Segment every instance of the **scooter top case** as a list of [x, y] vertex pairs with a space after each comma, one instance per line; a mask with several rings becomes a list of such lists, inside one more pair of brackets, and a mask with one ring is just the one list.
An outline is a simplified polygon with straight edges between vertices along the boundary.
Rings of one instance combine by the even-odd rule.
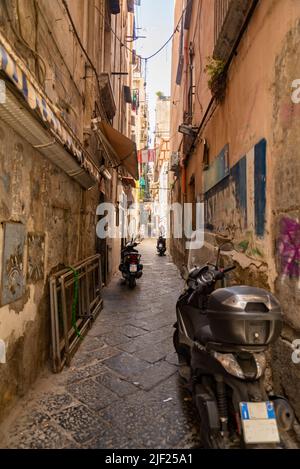
[[217, 289], [209, 296], [207, 306], [207, 317], [213, 342], [225, 343], [239, 346], [266, 346], [271, 343], [275, 342], [280, 335], [282, 327], [282, 312], [280, 304], [273, 294], [263, 289], [249, 286], [235, 286], [231, 287]]

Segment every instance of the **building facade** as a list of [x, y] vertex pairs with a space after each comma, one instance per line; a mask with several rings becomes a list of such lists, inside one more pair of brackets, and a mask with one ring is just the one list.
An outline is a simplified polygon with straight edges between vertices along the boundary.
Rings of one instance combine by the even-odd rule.
[[107, 283], [119, 264], [121, 239], [103, 240], [96, 236], [97, 206], [104, 201], [114, 204], [117, 217], [119, 199], [125, 188], [127, 179], [138, 179], [136, 150], [131, 135], [132, 42], [126, 41], [134, 35], [134, 1], [101, 0], [35, 1], [3, 0], [0, 5], [0, 251], [1, 258], [0, 329], [1, 350], [0, 371], [0, 419], [8, 412], [17, 397], [24, 395], [45, 365], [50, 355], [50, 319], [49, 276], [64, 267], [72, 265], [96, 253], [101, 253], [103, 281]]
[[156, 219], [155, 223], [157, 234], [161, 233], [166, 237], [168, 233], [168, 209], [169, 191], [168, 176], [170, 153], [170, 109], [171, 99], [158, 92], [156, 104], [155, 121], [155, 137], [154, 141], [155, 155], [152, 188], [152, 196], [154, 204], [154, 211]]
[[[195, 1], [177, 0], [175, 6], [175, 22], [179, 30], [173, 40], [171, 135], [175, 134], [171, 142], [171, 186], [170, 202], [203, 203], [206, 245], [195, 261], [208, 260], [214, 256], [215, 235], [220, 234], [233, 239], [237, 251], [233, 258], [237, 266], [232, 282], [263, 287], [275, 292], [282, 304], [285, 322], [281, 338], [272, 351], [273, 389], [287, 396], [300, 419], [300, 409], [297, 393], [300, 383], [300, 367], [293, 359], [294, 343], [300, 332], [299, 297], [299, 265], [300, 201], [298, 188], [300, 175], [299, 138], [299, 60], [295, 52], [300, 46], [300, 4], [292, 0], [242, 0], [201, 0]], [[188, 261], [185, 240], [172, 238], [171, 243], [172, 254], [178, 265]]]

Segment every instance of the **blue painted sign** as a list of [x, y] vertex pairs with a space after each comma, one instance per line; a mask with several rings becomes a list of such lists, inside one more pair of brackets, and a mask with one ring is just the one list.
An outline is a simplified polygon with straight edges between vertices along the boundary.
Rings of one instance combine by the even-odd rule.
[[254, 152], [254, 191], [255, 199], [254, 197], [255, 213], [255, 231], [257, 236], [263, 237], [265, 228], [266, 195], [266, 140], [262, 139], [259, 143], [255, 145]]

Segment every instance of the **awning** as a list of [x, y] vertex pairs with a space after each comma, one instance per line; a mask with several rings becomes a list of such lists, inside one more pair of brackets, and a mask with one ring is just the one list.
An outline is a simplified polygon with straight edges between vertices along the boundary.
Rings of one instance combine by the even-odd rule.
[[31, 73], [0, 32], [0, 71], [10, 80], [6, 82], [5, 98], [0, 105], [0, 118], [13, 128], [34, 147], [50, 159], [58, 166], [85, 188], [91, 187], [100, 180], [100, 172], [88, 154], [83, 148], [80, 141], [68, 126], [58, 115], [56, 106], [50, 101]]
[[110, 159], [111, 157], [117, 162], [116, 166], [122, 165], [134, 179], [138, 179], [138, 164], [136, 146], [134, 142], [105, 122], [98, 122], [98, 128], [103, 145], [105, 149], [109, 154]]

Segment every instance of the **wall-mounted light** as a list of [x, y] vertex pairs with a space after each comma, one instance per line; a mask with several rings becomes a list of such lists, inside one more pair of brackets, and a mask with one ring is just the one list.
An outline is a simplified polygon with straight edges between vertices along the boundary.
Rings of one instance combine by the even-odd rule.
[[108, 180], [111, 180], [112, 178], [112, 177], [109, 171], [103, 166], [100, 167], [100, 172], [103, 176], [104, 177]]
[[185, 124], [181, 124], [178, 129], [178, 132], [183, 133], [181, 134], [187, 135], [191, 137], [196, 137], [198, 129], [197, 127], [194, 127], [190, 125]]

